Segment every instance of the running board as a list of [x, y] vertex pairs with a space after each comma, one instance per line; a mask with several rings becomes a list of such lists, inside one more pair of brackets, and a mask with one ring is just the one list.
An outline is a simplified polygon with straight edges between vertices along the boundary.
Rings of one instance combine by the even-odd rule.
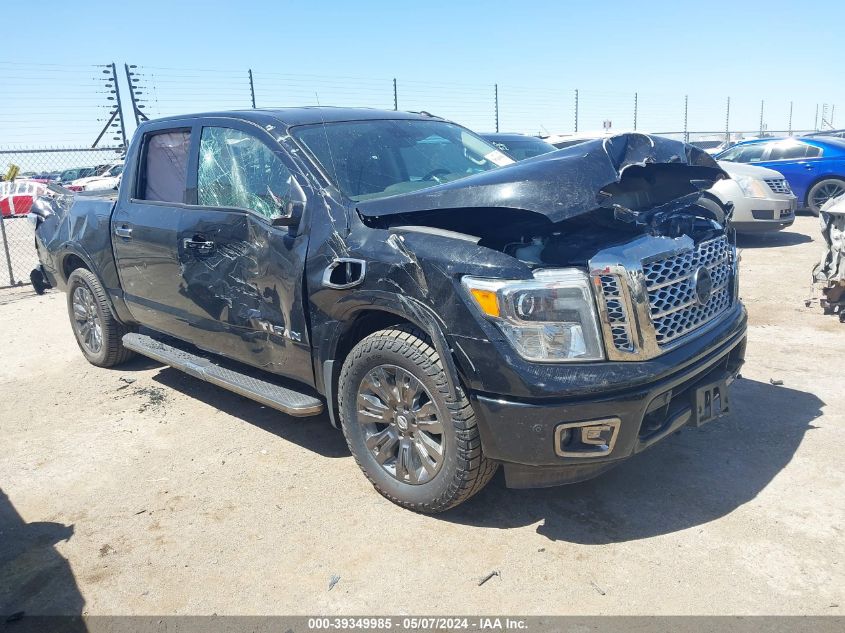
[[301, 417], [320, 414], [323, 410], [323, 403], [319, 398], [284, 387], [247, 373], [228, 368], [216, 363], [209, 358], [153, 338], [147, 335], [135, 333], [128, 333], [122, 339], [124, 347], [140, 354], [184, 372], [194, 377], [231, 391], [292, 416]]

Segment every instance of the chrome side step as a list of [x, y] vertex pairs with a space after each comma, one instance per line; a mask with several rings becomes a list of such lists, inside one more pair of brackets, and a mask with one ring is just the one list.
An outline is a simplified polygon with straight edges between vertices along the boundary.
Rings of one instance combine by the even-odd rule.
[[145, 334], [129, 333], [124, 336], [122, 340], [125, 347], [147, 357], [180, 370], [194, 377], [231, 391], [292, 416], [301, 417], [320, 414], [324, 407], [323, 402], [317, 397], [290, 389], [253, 375], [228, 368], [216, 363], [207, 357], [158, 340]]

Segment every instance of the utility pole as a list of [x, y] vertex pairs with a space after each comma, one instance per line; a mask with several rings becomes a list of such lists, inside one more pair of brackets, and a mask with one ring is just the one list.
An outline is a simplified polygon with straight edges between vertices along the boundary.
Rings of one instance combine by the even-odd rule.
[[726, 115], [725, 136], [725, 140], [726, 144], [730, 143], [730, 126], [729, 122], [730, 118], [730, 98], [728, 95], [726, 105]]
[[689, 144], [688, 120], [688, 95], [685, 95], [684, 104], [684, 142]]
[[398, 98], [397, 79], [393, 77], [393, 93], [394, 111], [398, 111]]
[[759, 129], [759, 134], [761, 138], [763, 136], [764, 116], [764, 100], [761, 100], [760, 118]]

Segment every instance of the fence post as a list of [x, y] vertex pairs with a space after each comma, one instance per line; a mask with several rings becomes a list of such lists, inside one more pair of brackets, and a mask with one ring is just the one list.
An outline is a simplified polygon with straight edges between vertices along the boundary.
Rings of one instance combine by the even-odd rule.
[[137, 80], [134, 73], [130, 71], [130, 68], [137, 68], [137, 65], [129, 65], [125, 63], [125, 71], [130, 97], [133, 109], [133, 115], [135, 120], [136, 126], [139, 125], [141, 119], [145, 120], [145, 121], [150, 119], [141, 111], [141, 107], [138, 103], [137, 96], [135, 89], [137, 86], [133, 85]]
[[689, 144], [688, 120], [688, 95], [685, 95], [684, 104], [684, 142]]
[[788, 136], [792, 136], [792, 125], [793, 107], [793, 103], [794, 102], [790, 101], [789, 115], [788, 124]]
[[498, 89], [498, 85], [496, 82], [494, 85], [494, 97], [495, 119], [495, 132], [499, 134], [499, 108]]
[[635, 92], [634, 97], [634, 102], [633, 125], [633, 130], [636, 131], [637, 129], [638, 107], [638, 93]]
[[112, 73], [112, 77], [114, 80], [115, 91], [121, 136], [122, 138], [122, 146], [127, 147], [127, 141], [123, 115], [122, 104], [117, 76], [116, 66], [114, 62], [112, 62], [111, 67]]
[[116, 96], [106, 98], [110, 101], [115, 101], [115, 108], [113, 112], [110, 112], [110, 116], [106, 123], [93, 143], [91, 148], [96, 148], [97, 145], [112, 125], [115, 120], [119, 123], [115, 125], [120, 127], [121, 137], [114, 140], [122, 140], [122, 146], [126, 147], [126, 136], [123, 118], [120, 95], [115, 63], [106, 65], [102, 73], [109, 76], [105, 78], [99, 78], [105, 82], [105, 88], [110, 89], [110, 93]]
[[730, 98], [728, 95], [726, 105], [726, 125], [725, 129], [726, 133], [725, 136], [725, 140], [726, 144], [730, 143], [730, 126], [729, 122], [730, 112]]
[[763, 136], [764, 106], [764, 100], [761, 100], [760, 119], [759, 130], [759, 134], [761, 138]]
[[574, 117], [575, 119], [574, 132], [578, 133], [579, 115], [579, 90], [575, 88], [575, 104]]
[[2, 240], [10, 283], [11, 287], [16, 285], [13, 273], [12, 265], [5, 227], [5, 222], [0, 212], [0, 234], [2, 234]]
[[252, 108], [255, 109], [256, 107], [256, 103], [254, 85], [253, 72], [251, 68], [248, 71], [249, 83], [251, 102]]
[[398, 111], [398, 96], [397, 79], [393, 77], [393, 93], [394, 111]]
[[835, 104], [832, 104], [831, 107], [830, 122], [830, 126], [832, 130], [834, 127], [833, 123], [834, 121]]
[[817, 102], [816, 107], [814, 122], [814, 130], [818, 132], [818, 111], [819, 107]]

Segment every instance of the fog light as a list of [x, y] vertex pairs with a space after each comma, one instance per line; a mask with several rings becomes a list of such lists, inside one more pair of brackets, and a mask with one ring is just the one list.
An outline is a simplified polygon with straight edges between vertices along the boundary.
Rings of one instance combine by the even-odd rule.
[[607, 455], [613, 450], [621, 422], [620, 418], [608, 418], [597, 420], [562, 424], [557, 426], [555, 430], [555, 453], [563, 457], [577, 457], [582, 458], [599, 457]]

